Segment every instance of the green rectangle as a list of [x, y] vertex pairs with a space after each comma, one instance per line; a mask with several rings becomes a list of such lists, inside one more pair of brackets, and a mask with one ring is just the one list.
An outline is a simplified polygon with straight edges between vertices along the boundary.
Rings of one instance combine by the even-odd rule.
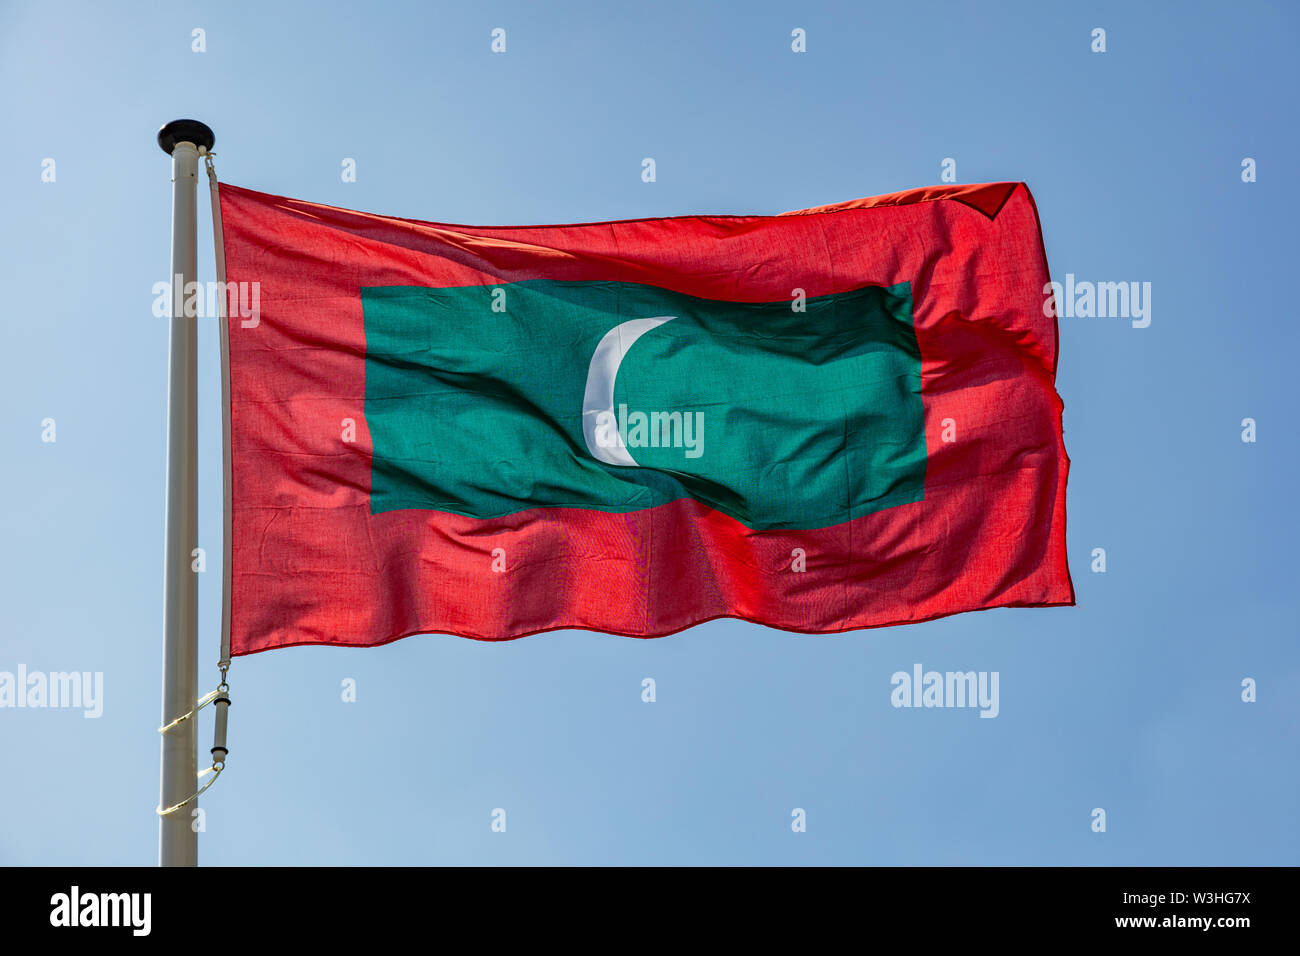
[[[492, 287], [381, 287], [361, 289], [366, 339], [365, 415], [373, 443], [371, 513], [422, 508], [487, 519], [545, 506], [628, 512], [691, 497], [753, 528], [820, 528], [924, 498], [926, 460], [919, 350], [913, 325], [910, 285], [873, 286], [799, 302], [748, 303], [710, 300], [636, 283], [529, 280]], [[611, 408], [620, 412], [618, 434], [634, 464], [617, 465], [598, 458], [583, 427], [584, 398], [596, 348], [612, 329], [653, 316], [666, 320], [637, 338], [616, 367]]]

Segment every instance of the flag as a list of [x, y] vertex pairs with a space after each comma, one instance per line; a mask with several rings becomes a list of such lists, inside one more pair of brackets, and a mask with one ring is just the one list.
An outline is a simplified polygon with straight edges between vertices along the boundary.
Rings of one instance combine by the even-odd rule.
[[795, 632], [832, 632], [920, 621], [974, 609], [1073, 604], [1065, 543], [1066, 458], [1056, 384], [1057, 328], [1037, 209], [1024, 183], [928, 188], [773, 216], [695, 216], [525, 227], [466, 227], [362, 213], [221, 185], [220, 198], [229, 297], [229, 395], [231, 474], [231, 649], [236, 656], [296, 644], [377, 645], [420, 632], [498, 641], [565, 627], [652, 638], [727, 615]]

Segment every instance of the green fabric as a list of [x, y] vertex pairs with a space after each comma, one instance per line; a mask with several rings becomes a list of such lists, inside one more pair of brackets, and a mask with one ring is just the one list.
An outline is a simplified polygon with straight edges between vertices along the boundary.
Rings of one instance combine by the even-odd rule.
[[[908, 283], [808, 299], [802, 313], [789, 302], [753, 303], [706, 300], [643, 284], [532, 280], [492, 287], [383, 287], [362, 289], [366, 342], [365, 414], [373, 444], [371, 513], [425, 508], [487, 519], [544, 506], [631, 512], [689, 496], [755, 529], [825, 527], [892, 506], [923, 500], [926, 461], [919, 356]], [[682, 426], [669, 429], [670, 447], [628, 447], [639, 467], [622, 467], [599, 462], [587, 448], [582, 421], [584, 390], [593, 353], [604, 334], [629, 319], [673, 315], [674, 319], [644, 334], [627, 352], [616, 379], [614, 405], [630, 423], [657, 411], [660, 423], [700, 423], [692, 449]]]

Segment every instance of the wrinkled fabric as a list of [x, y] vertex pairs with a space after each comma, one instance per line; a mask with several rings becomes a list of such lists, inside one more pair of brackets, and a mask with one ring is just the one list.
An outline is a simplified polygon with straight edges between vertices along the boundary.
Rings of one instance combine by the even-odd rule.
[[[1056, 384], [1057, 332], [1037, 209], [1024, 183], [929, 188], [774, 216], [696, 216], [554, 226], [480, 227], [419, 222], [344, 210], [222, 185], [220, 195], [228, 283], [259, 283], [257, 325], [233, 312], [229, 318], [232, 491], [231, 647], [235, 656], [299, 644], [377, 645], [420, 632], [498, 641], [565, 627], [653, 638], [726, 615], [792, 631], [825, 633], [920, 621], [987, 607], [1073, 605], [1065, 542], [1066, 457]], [[725, 476], [634, 476], [646, 486], [644, 500], [625, 493], [630, 479], [584, 455], [580, 404], [549, 409], [543, 393], [526, 391], [516, 366], [483, 353], [465, 357], [473, 374], [446, 375], [461, 324], [492, 320], [491, 289], [540, 282], [629, 283], [738, 308], [849, 295], [870, 286], [907, 288], [919, 363], [924, 482], [917, 494], [844, 501], [850, 519], [816, 527], [808, 515], [835, 514], [837, 509], [788, 508], [773, 495], [799, 495], [799, 486], [773, 484], [784, 462], [754, 459], [734, 507]], [[448, 481], [427, 502], [469, 502], [427, 508], [419, 495], [371, 501], [380, 466], [419, 476], [421, 464], [378, 460], [368, 420], [365, 289], [462, 290], [481, 286], [485, 309], [431, 313], [429, 356], [414, 362], [454, 398], [458, 423], [478, 403], [510, 401], [535, 418], [538, 452], [474, 470], [474, 481]], [[556, 372], [556, 389], [582, 389], [590, 341], [560, 327], [530, 340], [529, 362]], [[827, 457], [826, 444], [795, 439], [766, 446], [823, 456], [804, 475], [832, 477], [858, 459]], [[603, 468], [612, 480], [585, 484], [580, 506], [556, 504], [574, 485], [554, 470], [562, 459], [569, 468]], [[415, 420], [443, 428], [432, 388]], [[438, 484], [425, 461], [421, 487]], [[391, 389], [382, 396], [388, 410], [402, 395]], [[495, 431], [469, 436], [490, 446]], [[371, 415], [380, 413], [371, 380]], [[689, 351], [661, 354], [689, 362]]]

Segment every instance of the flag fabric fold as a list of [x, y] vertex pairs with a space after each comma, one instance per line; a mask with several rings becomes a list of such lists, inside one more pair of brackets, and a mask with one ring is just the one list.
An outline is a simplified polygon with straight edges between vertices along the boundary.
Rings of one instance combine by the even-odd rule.
[[1037, 209], [1024, 183], [928, 188], [773, 216], [696, 216], [551, 226], [477, 227], [406, 220], [313, 204], [222, 184], [220, 190], [229, 308], [232, 531], [231, 650], [236, 656], [296, 644], [377, 645], [420, 632], [499, 640], [566, 627], [653, 638], [725, 615], [798, 632], [825, 633], [912, 622], [983, 608], [1074, 604], [1064, 539], [1067, 466], [1056, 385], [1057, 331]]

